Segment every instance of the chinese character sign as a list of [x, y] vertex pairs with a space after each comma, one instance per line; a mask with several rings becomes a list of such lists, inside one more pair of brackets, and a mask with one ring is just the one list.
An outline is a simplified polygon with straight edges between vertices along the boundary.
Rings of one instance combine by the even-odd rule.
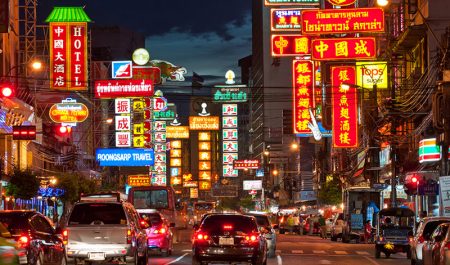
[[311, 53], [310, 44], [310, 40], [308, 36], [296, 35], [272, 35], [271, 46], [272, 56], [276, 57], [283, 56], [294, 56], [307, 55]]
[[375, 38], [371, 37], [361, 37], [359, 38], [345, 38], [323, 39], [314, 39], [311, 44], [312, 50], [312, 56], [313, 60], [336, 60], [359, 59], [372, 59], [376, 57], [376, 45]]
[[[357, 90], [355, 85], [356, 81], [356, 74], [355, 67], [350, 66], [331, 67], [332, 77], [332, 96], [333, 94], [332, 105], [333, 112], [332, 114], [333, 120], [332, 122], [333, 146], [337, 148], [353, 148], [358, 146], [358, 132], [357, 109]], [[344, 86], [341, 84], [346, 84], [349, 86]]]
[[275, 8], [271, 10], [271, 27], [272, 31], [292, 31], [301, 29], [301, 8], [285, 8], [281, 9]]
[[309, 60], [294, 60], [293, 63], [293, 108], [294, 112], [293, 115], [293, 119], [294, 133], [297, 134], [311, 133], [311, 130], [308, 126], [311, 120], [311, 114], [310, 109], [314, 106], [312, 101], [313, 97], [314, 71], [313, 62]]
[[321, 34], [342, 33], [375, 32], [384, 32], [384, 12], [382, 8], [358, 8], [350, 9], [344, 8], [346, 9], [308, 9], [302, 10], [302, 25], [301, 29], [303, 34]]
[[87, 90], [87, 23], [74, 23], [76, 22], [67, 23], [51, 22], [50, 27], [50, 85], [52, 89], [67, 90]]

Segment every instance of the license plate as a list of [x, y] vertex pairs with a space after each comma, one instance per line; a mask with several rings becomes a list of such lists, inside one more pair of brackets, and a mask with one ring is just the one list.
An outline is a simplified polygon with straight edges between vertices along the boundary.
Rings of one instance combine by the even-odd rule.
[[219, 240], [219, 245], [234, 245], [234, 238], [220, 237]]
[[88, 256], [90, 260], [105, 260], [105, 254], [103, 253], [89, 253], [89, 255]]

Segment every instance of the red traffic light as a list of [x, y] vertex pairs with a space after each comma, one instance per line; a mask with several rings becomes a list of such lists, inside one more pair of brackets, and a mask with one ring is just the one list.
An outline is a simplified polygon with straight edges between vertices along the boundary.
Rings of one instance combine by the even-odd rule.
[[26, 125], [28, 126], [13, 126], [13, 140], [35, 140], [36, 138], [36, 126], [31, 126]]
[[61, 135], [66, 135], [70, 133], [72, 129], [71, 126], [62, 126], [62, 125], [57, 128], [57, 133]]
[[10, 86], [2, 86], [1, 89], [1, 96], [7, 98], [9, 98], [13, 96], [14, 92], [13, 88]]
[[418, 178], [415, 176], [411, 178], [412, 183], [417, 183], [418, 182]]

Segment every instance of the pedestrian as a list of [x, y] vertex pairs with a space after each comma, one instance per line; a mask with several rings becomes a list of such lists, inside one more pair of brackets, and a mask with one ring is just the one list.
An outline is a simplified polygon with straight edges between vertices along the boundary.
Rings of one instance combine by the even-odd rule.
[[289, 214], [288, 218], [287, 216], [287, 221], [286, 221], [289, 231], [289, 233], [293, 233], [294, 225], [294, 219], [292, 214]]
[[309, 228], [308, 236], [309, 235], [313, 235], [314, 221], [313, 216], [311, 213], [308, 220]]
[[299, 235], [303, 235], [303, 229], [305, 225], [305, 220], [300, 214], [299, 219]]
[[324, 239], [328, 238], [327, 237], [327, 232], [325, 218], [321, 215], [319, 215], [319, 219], [318, 221], [320, 229], [321, 238]]
[[368, 241], [371, 240], [372, 228], [371, 223], [370, 225], [370, 220], [368, 220], [365, 222], [364, 229], [364, 239], [366, 244], [370, 242]]
[[293, 233], [299, 233], [299, 228], [300, 222], [298, 214], [296, 214], [293, 216], [294, 222], [294, 230], [295, 232]]

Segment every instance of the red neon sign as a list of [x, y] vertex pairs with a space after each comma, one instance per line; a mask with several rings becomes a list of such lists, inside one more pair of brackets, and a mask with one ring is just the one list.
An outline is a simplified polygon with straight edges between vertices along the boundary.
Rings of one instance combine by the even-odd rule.
[[312, 50], [312, 56], [313, 60], [324, 60], [357, 59], [374, 59], [376, 56], [376, 43], [375, 38], [371, 37], [361, 37], [359, 38], [345, 38], [323, 39], [314, 39], [311, 44]]
[[78, 90], [87, 90], [87, 32], [87, 23], [71, 23], [68, 25], [69, 31], [70, 44], [68, 52], [70, 56], [70, 62], [69, 81], [68, 85], [69, 89]]
[[67, 52], [68, 48], [68, 44], [67, 23], [50, 23], [50, 87], [54, 89], [67, 89], [68, 69], [68, 59]]
[[336, 6], [346, 6], [354, 4], [357, 1], [355, 0], [328, 0], [329, 3]]
[[294, 111], [293, 116], [294, 134], [311, 133], [311, 129], [308, 126], [311, 120], [311, 114], [310, 110], [313, 106], [313, 93], [314, 75], [314, 71], [313, 62], [309, 60], [293, 60], [293, 98], [294, 96], [293, 105], [293, 109]]
[[302, 10], [302, 34], [319, 34], [342, 33], [373, 32], [384, 32], [384, 12], [382, 8], [357, 8], [353, 9], [310, 9]]
[[233, 168], [236, 169], [258, 169], [260, 165], [259, 164], [260, 161], [258, 160], [234, 160], [233, 163]]
[[271, 29], [274, 31], [292, 31], [301, 29], [301, 8], [285, 8], [281, 9], [275, 8], [271, 10]]
[[[358, 132], [357, 109], [357, 92], [355, 84], [356, 82], [356, 72], [355, 67], [350, 66], [331, 67], [332, 77], [332, 93], [333, 97], [332, 104], [333, 113], [332, 126], [332, 132], [333, 146], [337, 148], [354, 148], [358, 146]], [[347, 84], [350, 86], [342, 86], [342, 84]]]
[[271, 48], [272, 52], [272, 56], [278, 57], [281, 56], [295, 56], [308, 55], [311, 53], [310, 44], [310, 40], [308, 36], [296, 35], [272, 35]]
[[149, 80], [120, 79], [113, 80], [101, 80], [95, 81], [94, 89], [96, 98], [106, 98], [129, 97], [148, 97], [154, 95], [153, 83]]

